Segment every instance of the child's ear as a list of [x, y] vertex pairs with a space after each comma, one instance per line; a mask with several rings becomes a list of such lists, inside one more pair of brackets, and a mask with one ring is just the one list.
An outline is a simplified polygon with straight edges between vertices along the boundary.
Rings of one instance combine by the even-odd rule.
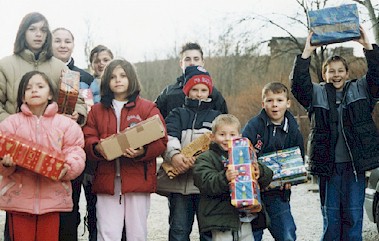
[[287, 102], [287, 109], [289, 109], [291, 105], [291, 100], [288, 99]]
[[262, 101], [262, 108], [264, 108], [264, 101]]
[[211, 141], [214, 141], [215, 137], [215, 136], [213, 132], [211, 132], [210, 137]]

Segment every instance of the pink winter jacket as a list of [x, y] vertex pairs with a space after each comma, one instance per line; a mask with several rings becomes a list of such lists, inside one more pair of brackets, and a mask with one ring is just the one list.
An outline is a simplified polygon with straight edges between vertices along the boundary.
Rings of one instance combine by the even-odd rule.
[[69, 167], [68, 171], [61, 181], [55, 181], [18, 166], [6, 167], [0, 164], [0, 173], [2, 176], [0, 187], [0, 209], [8, 211], [14, 211], [35, 214], [43, 214], [53, 212], [71, 211], [73, 206], [71, 194], [72, 190], [70, 181], [80, 175], [84, 168], [85, 163], [84, 140], [82, 130], [76, 122], [67, 117], [57, 113], [58, 107], [56, 103], [48, 105], [43, 116], [39, 118], [31, 113], [27, 105], [22, 105], [21, 112], [12, 115], [8, 117], [0, 123], [0, 131], [14, 134], [28, 139], [33, 142], [39, 143], [61, 152], [65, 155], [65, 159]]

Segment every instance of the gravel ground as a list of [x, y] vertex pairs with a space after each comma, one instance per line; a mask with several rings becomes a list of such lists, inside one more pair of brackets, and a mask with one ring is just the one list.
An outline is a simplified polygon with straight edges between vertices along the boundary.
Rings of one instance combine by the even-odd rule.
[[[303, 184], [291, 188], [293, 189], [291, 202], [292, 210], [297, 227], [297, 236], [299, 241], [315, 241], [319, 240], [322, 229], [322, 218], [319, 206], [319, 196], [317, 192], [309, 191], [314, 189], [314, 185], [310, 184]], [[152, 194], [151, 208], [148, 220], [148, 229], [149, 227], [148, 241], [167, 241], [168, 231], [168, 207], [166, 198], [156, 194]], [[363, 228], [363, 241], [379, 241], [379, 236], [375, 224], [370, 222], [365, 213]], [[88, 231], [83, 234], [83, 221], [79, 228], [79, 240], [82, 241], [87, 240]], [[195, 223], [191, 237], [191, 241], [199, 241], [198, 234], [197, 224]], [[0, 211], [0, 235], [3, 231], [5, 217], [3, 211]], [[85, 199], [82, 194], [80, 206], [82, 217], [84, 217], [85, 210]], [[273, 241], [273, 239], [267, 230], [265, 231], [263, 241]], [[4, 240], [1, 234], [0, 241]]]
[[[313, 191], [315, 188], [314, 184], [304, 184], [293, 187], [292, 190], [291, 203], [292, 211], [297, 227], [297, 236], [299, 241], [316, 241], [320, 240], [322, 229], [322, 217], [319, 205], [319, 194]], [[149, 218], [149, 241], [167, 241], [168, 227], [168, 217], [167, 198], [154, 194], [153, 193], [151, 208]], [[363, 241], [379, 241], [379, 235], [376, 229], [376, 224], [369, 221], [365, 213], [363, 228]], [[197, 225], [195, 225], [191, 237], [191, 241], [199, 241], [197, 233]], [[269, 232], [265, 229], [263, 240], [266, 241], [274, 241]]]

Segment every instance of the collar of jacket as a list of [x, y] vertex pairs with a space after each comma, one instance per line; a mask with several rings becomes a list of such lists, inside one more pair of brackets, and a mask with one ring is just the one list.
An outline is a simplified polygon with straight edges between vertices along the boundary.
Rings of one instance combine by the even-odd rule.
[[207, 109], [211, 109], [211, 99], [209, 98], [202, 100], [192, 99], [186, 96], [184, 106], [195, 111], [199, 111]]
[[73, 69], [75, 65], [74, 64], [74, 60], [71, 56], [70, 58], [70, 60], [67, 65], [67, 66], [71, 71]]
[[209, 149], [215, 152], [219, 155], [225, 157], [227, 160], [228, 156], [228, 151], [223, 150], [221, 146], [218, 144], [214, 142], [210, 142], [212, 143], [210, 144]]
[[139, 94], [139, 92], [135, 92], [137, 93], [132, 94], [129, 98], [127, 103], [124, 106], [124, 108], [132, 108], [136, 106], [136, 100]]
[[[47, 117], [54, 116], [58, 111], [58, 106], [56, 102], [53, 102], [47, 106], [43, 115], [41, 116]], [[22, 103], [21, 108], [22, 113], [26, 115], [27, 116], [32, 116], [33, 114], [30, 110], [27, 104], [23, 104]]]
[[[284, 117], [284, 121], [281, 123], [280, 128], [287, 133], [289, 132], [289, 128], [291, 115], [289, 115], [288, 111], [286, 111]], [[264, 110], [266, 109], [262, 109], [260, 115], [262, 119], [263, 119], [266, 124], [266, 126], [273, 125], [274, 125], [268, 116], [266, 111]], [[295, 121], [294, 119], [293, 123], [297, 125], [296, 119]]]
[[177, 84], [181, 87], [183, 87], [184, 79], [184, 74], [183, 74], [177, 78]]
[[39, 58], [37, 59], [35, 58], [35, 54], [31, 51], [28, 49], [24, 49], [19, 55], [21, 58], [28, 62], [33, 64], [39, 62], [43, 62], [47, 61], [46, 54], [46, 53], [47, 52], [43, 51], [39, 54]]

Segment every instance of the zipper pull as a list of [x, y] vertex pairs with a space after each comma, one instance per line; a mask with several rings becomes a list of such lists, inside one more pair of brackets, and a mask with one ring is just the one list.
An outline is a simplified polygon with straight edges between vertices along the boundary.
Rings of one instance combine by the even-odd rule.
[[119, 198], [119, 203], [121, 206], [122, 194], [120, 191]]
[[273, 132], [273, 136], [277, 135], [276, 134], [276, 126], [274, 126]]

